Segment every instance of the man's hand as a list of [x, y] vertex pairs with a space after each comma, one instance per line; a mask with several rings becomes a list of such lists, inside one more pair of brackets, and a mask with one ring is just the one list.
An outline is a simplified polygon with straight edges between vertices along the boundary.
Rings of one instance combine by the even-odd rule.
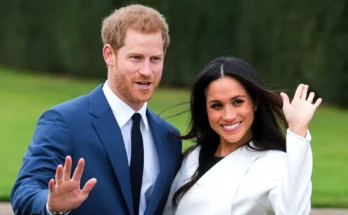
[[283, 110], [284, 114], [289, 126], [290, 130], [300, 136], [305, 137], [308, 126], [317, 108], [323, 100], [320, 98], [315, 101], [315, 104], [313, 101], [315, 95], [312, 91], [307, 98], [308, 85], [300, 84], [297, 88], [293, 99], [290, 104], [289, 97], [284, 93], [280, 94], [283, 100]]
[[69, 211], [74, 209], [78, 207], [82, 202], [86, 200], [90, 192], [96, 184], [97, 180], [93, 178], [86, 182], [85, 186], [81, 191], [80, 186], [80, 182], [83, 171], [85, 164], [84, 159], [80, 159], [73, 175], [71, 179], [70, 177], [72, 165], [72, 160], [70, 156], [66, 157], [64, 168], [62, 165], [58, 165], [56, 171], [55, 180], [51, 179], [49, 182], [49, 190], [48, 201], [47, 205], [50, 212], [58, 212]]

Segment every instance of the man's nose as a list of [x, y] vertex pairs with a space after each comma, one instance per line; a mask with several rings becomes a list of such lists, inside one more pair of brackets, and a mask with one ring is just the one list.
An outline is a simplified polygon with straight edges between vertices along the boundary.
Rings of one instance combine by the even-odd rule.
[[152, 73], [151, 65], [149, 61], [148, 60], [144, 61], [144, 62], [142, 66], [139, 70], [139, 73], [144, 76], [150, 76]]

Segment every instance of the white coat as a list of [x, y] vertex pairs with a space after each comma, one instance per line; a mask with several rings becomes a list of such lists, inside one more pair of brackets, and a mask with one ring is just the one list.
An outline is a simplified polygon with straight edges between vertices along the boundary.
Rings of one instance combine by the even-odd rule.
[[177, 208], [173, 208], [172, 203], [173, 194], [184, 184], [189, 180], [198, 167], [198, 158], [200, 147], [191, 152], [188, 157], [184, 160], [180, 169], [176, 176], [172, 185], [167, 203], [165, 207], [163, 215], [269, 215], [273, 214], [280, 215], [306, 215], [310, 214], [311, 206], [311, 197], [312, 187], [311, 180], [313, 160], [310, 144], [311, 137], [308, 130], [305, 138], [298, 136], [287, 129], [286, 142], [287, 153], [275, 150], [263, 151], [265, 152], [255, 151], [243, 146], [228, 155], [215, 165], [198, 180], [196, 184], [192, 186], [179, 202]]

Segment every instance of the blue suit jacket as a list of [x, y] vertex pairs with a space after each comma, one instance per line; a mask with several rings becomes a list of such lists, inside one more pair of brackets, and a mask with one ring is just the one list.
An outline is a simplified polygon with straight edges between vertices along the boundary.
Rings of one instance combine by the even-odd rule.
[[[55, 171], [58, 164], [64, 164], [66, 155], [71, 155], [73, 160], [73, 170], [75, 169], [79, 158], [84, 158], [86, 163], [81, 182], [82, 187], [90, 178], [96, 178], [97, 182], [86, 201], [76, 209], [71, 211], [70, 215], [102, 215], [115, 214], [120, 215], [134, 215], [132, 201], [128, 161], [121, 132], [102, 90], [102, 84], [88, 95], [82, 96], [58, 105], [44, 112], [39, 120], [32, 140], [27, 151], [24, 156], [23, 163], [11, 193], [11, 201], [14, 212], [18, 215], [47, 214], [45, 209], [48, 193], [48, 183], [50, 179], [55, 177]], [[152, 130], [159, 159], [160, 170], [151, 199], [147, 204], [146, 215], [161, 214], [167, 198], [171, 184], [181, 162], [181, 156], [182, 142], [173, 135], [173, 131], [178, 133], [177, 129], [147, 109], [147, 116]]]

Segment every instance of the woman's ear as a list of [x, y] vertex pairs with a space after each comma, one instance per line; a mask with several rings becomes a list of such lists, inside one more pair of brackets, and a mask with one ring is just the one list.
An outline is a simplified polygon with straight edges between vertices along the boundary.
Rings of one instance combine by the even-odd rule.
[[259, 100], [257, 98], [254, 102], [254, 111], [256, 112], [258, 108], [259, 104]]

